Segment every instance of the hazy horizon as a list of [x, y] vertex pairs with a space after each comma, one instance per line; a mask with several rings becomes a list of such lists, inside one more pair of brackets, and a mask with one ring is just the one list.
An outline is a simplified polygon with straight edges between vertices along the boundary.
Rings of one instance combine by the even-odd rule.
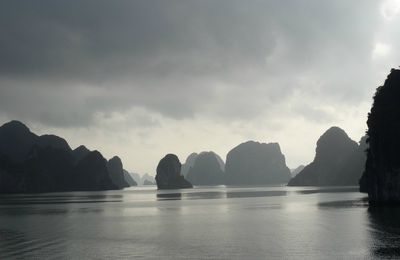
[[396, 47], [400, 45], [400, 0], [372, 1], [334, 1], [330, 2], [310, 1], [289, 2], [275, 1], [187, 1], [73, 1], [63, 2], [45, 1], [20, 4], [14, 1], [3, 1], [0, 5], [0, 20], [3, 33], [0, 42], [0, 124], [13, 120], [21, 120], [36, 134], [56, 134], [66, 139], [73, 148], [83, 144], [90, 149], [101, 151], [105, 157], [120, 156], [126, 169], [132, 172], [155, 174], [157, 163], [167, 153], [176, 153], [183, 163], [191, 152], [214, 151], [225, 160], [227, 153], [238, 144], [250, 140], [269, 143], [278, 142], [290, 168], [311, 162], [314, 158], [316, 141], [331, 126], [339, 126], [357, 143], [365, 132], [367, 115], [370, 109], [375, 89], [383, 83], [391, 68], [399, 66], [400, 53]]

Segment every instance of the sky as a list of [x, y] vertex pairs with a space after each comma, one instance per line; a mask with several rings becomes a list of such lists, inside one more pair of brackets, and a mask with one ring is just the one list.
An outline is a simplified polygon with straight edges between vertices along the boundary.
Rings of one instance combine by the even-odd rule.
[[282, 1], [278, 0], [115, 0], [58, 0], [24, 1], [6, 0], [0, 3], [0, 124], [15, 119], [23, 122], [37, 134], [52, 133], [64, 137], [74, 149], [82, 143], [90, 149], [101, 151], [105, 157], [120, 156], [127, 171], [154, 174], [159, 161], [166, 153], [176, 153], [183, 163], [191, 152], [214, 151], [223, 158], [232, 148], [245, 141], [278, 142], [290, 168], [311, 162], [315, 154], [316, 141], [330, 126], [338, 126], [345, 130], [352, 139], [358, 141], [365, 134], [367, 117], [376, 87], [382, 85], [391, 68], [397, 68], [400, 64], [400, 16], [400, 0], [337, 0], [333, 1], [305, 0]]

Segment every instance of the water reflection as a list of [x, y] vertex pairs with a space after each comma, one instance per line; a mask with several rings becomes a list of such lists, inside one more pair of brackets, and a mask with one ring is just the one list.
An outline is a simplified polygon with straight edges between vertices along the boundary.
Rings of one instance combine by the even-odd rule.
[[194, 191], [188, 192], [182, 193], [184, 192], [175, 192], [171, 193], [159, 191], [156, 195], [158, 201], [167, 200], [183, 200], [181, 199], [189, 200], [212, 199], [240, 198], [264, 197], [283, 196], [287, 196], [288, 192], [284, 190], [272, 191], [231, 191], [227, 190], [217, 191]]
[[[103, 207], [92, 206], [99, 203], [109, 203], [122, 202], [123, 195], [119, 194], [109, 194], [105, 193], [101, 194], [91, 193], [77, 193], [69, 192], [71, 193], [57, 194], [35, 194], [13, 195], [6, 195], [0, 196], [0, 215], [28, 216], [29, 215], [63, 215], [76, 212], [81, 213], [99, 213], [104, 211]], [[71, 208], [67, 205], [76, 205]], [[83, 206], [76, 206], [81, 205]]]
[[361, 258], [400, 258], [400, 208], [368, 208], [366, 196], [357, 192], [350, 192], [355, 188], [324, 188], [310, 187], [306, 188], [278, 187], [197, 187], [193, 189], [181, 190], [130, 189], [112, 192], [87, 192], [48, 194], [31, 194], [7, 196], [0, 196], [0, 259], [29, 258], [46, 259], [50, 258], [71, 259], [103, 258], [112, 259], [146, 258], [155, 259], [186, 259], [191, 257], [197, 259], [294, 259]]
[[44, 194], [15, 195], [8, 195], [0, 196], [0, 206], [11, 205], [31, 205], [54, 204], [82, 203], [92, 203], [115, 202], [122, 202], [123, 195], [119, 194], [105, 194], [107, 193], [99, 194], [79, 193], [75, 193], [67, 193], [62, 195]]
[[181, 200], [182, 196], [182, 193], [158, 193], [156, 194], [157, 200], [161, 201], [164, 200]]
[[372, 242], [371, 248], [373, 255], [374, 255], [380, 258], [384, 257], [387, 258], [396, 258], [400, 257], [400, 207], [383, 207], [369, 207], [368, 212], [371, 227], [370, 231], [373, 243]]
[[353, 200], [335, 201], [321, 202], [317, 204], [320, 209], [334, 209], [353, 208], [367, 208], [368, 206], [368, 197], [364, 197], [359, 199]]
[[358, 186], [350, 187], [317, 187], [306, 189], [296, 190], [296, 193], [301, 194], [307, 195], [307, 194], [326, 193], [333, 193], [352, 192], [358, 192], [359, 190]]

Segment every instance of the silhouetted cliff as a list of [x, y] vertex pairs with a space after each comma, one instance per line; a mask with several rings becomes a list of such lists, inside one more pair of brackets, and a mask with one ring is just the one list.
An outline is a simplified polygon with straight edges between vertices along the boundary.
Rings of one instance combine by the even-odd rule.
[[345, 131], [337, 127], [332, 127], [325, 132], [317, 141], [316, 154], [313, 162], [308, 165], [296, 176], [290, 180], [288, 186], [320, 186], [357, 185], [358, 180], [362, 174], [363, 160], [365, 145], [360, 146], [354, 141], [349, 138]]
[[188, 181], [189, 181], [194, 185], [220, 185], [225, 183], [224, 177], [223, 166], [221, 164], [221, 160], [218, 155], [213, 152], [202, 152], [196, 157], [193, 166], [189, 170], [189, 172], [186, 177]]
[[177, 156], [173, 154], [168, 154], [163, 158], [161, 159], [157, 167], [156, 184], [157, 182], [158, 189], [172, 189], [189, 188], [193, 187], [191, 183], [186, 180], [181, 174], [181, 164]]
[[147, 173], [143, 174], [141, 177], [141, 181], [142, 185], [146, 185], [144, 184], [147, 180], [147, 183], [150, 183], [155, 184], [156, 182], [155, 178]]
[[132, 174], [125, 170], [123, 170], [124, 176], [125, 181], [126, 181], [129, 186], [138, 186], [138, 185], [137, 181], [133, 178]]
[[372, 107], [367, 120], [368, 129], [367, 133], [368, 137], [367, 142], [369, 145], [367, 152], [367, 160], [364, 174], [360, 184], [360, 190], [368, 193], [370, 203], [374, 204], [393, 203], [400, 204], [400, 155], [399, 151], [400, 145], [400, 74], [400, 70], [396, 69], [392, 69], [383, 86], [377, 88]]
[[297, 167], [296, 168], [291, 170], [291, 174], [292, 178], [294, 177], [304, 169], [306, 167], [303, 165], [301, 165]]
[[90, 150], [83, 145], [81, 145], [72, 151], [72, 155], [76, 163], [82, 159], [91, 152], [90, 151]]
[[366, 142], [367, 136], [362, 137], [356, 150], [352, 153], [344, 164], [342, 168], [336, 173], [336, 177], [332, 185], [343, 186], [357, 186], [364, 171], [366, 162], [366, 157], [367, 159], [366, 152], [368, 146]]
[[250, 141], [249, 142], [243, 143], [231, 150], [227, 155], [225, 168], [226, 176], [226, 183], [234, 185], [252, 185], [275, 184], [287, 183], [291, 176], [289, 168], [286, 165], [285, 158], [281, 151], [278, 143], [261, 143]]
[[197, 153], [191, 153], [187, 158], [184, 164], [182, 165], [181, 170], [181, 175], [185, 177], [186, 177], [191, 167], [193, 167], [195, 161], [198, 155]]
[[117, 156], [112, 157], [107, 163], [107, 169], [111, 178], [113, 182], [117, 187], [122, 188], [129, 187], [130, 185], [126, 182], [124, 174], [123, 167], [121, 159]]
[[0, 127], [0, 153], [6, 156], [10, 160], [14, 162], [20, 162], [25, 160], [33, 145], [38, 143], [39, 137], [31, 132], [25, 125], [18, 121], [11, 121], [7, 123]]
[[96, 151], [92, 152], [82, 146], [72, 151], [68, 144], [63, 138], [53, 135], [48, 135], [38, 136], [30, 131], [23, 123], [16, 121], [12, 121], [0, 127], [0, 193], [46, 192], [90, 190], [103, 190], [123, 188], [125, 186], [118, 183], [114, 185], [107, 167], [107, 162], [101, 154]]
[[113, 183], [109, 173], [107, 169], [107, 160], [97, 151], [91, 152], [81, 160], [78, 162], [72, 175], [74, 176], [74, 190], [101, 190], [116, 189], [121, 188]]

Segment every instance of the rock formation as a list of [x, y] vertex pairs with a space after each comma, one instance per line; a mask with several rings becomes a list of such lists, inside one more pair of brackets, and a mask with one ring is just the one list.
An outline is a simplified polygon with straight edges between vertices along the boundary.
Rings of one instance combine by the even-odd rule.
[[117, 156], [112, 157], [107, 163], [107, 169], [111, 178], [113, 182], [117, 187], [122, 188], [129, 187], [130, 185], [126, 182], [121, 159]]
[[185, 179], [191, 167], [193, 167], [194, 163], [195, 162], [198, 155], [197, 153], [191, 153], [187, 158], [185, 162], [182, 166], [181, 171], [181, 175], [185, 177]]
[[400, 155], [399, 151], [400, 143], [400, 108], [399, 104], [400, 96], [400, 70], [396, 69], [392, 69], [383, 86], [377, 88], [372, 107], [367, 120], [368, 129], [367, 133], [368, 137], [367, 142], [369, 145], [367, 152], [367, 160], [364, 174], [360, 183], [360, 190], [368, 193], [370, 204], [396, 204], [400, 203]]
[[82, 146], [72, 151], [68, 144], [63, 138], [53, 135], [48, 135], [38, 136], [30, 131], [23, 123], [16, 121], [12, 121], [0, 127], [0, 193], [54, 192], [65, 191], [102, 190], [119, 189], [124, 187], [120, 183], [114, 184], [107, 168], [107, 162], [99, 152], [95, 151], [92, 152]]
[[172, 189], [191, 188], [193, 187], [191, 183], [184, 179], [184, 178], [181, 174], [181, 164], [177, 156], [173, 154], [168, 154], [163, 158], [161, 159], [157, 167], [156, 184], [157, 182], [158, 189]]
[[62, 150], [70, 152], [71, 150], [70, 146], [69, 145], [66, 140], [60, 137], [53, 135], [43, 135], [41, 136], [40, 136], [37, 142], [37, 144], [41, 147], [50, 147], [48, 146], [58, 149], [62, 149]]
[[140, 174], [133, 172], [128, 173], [130, 174], [137, 184], [137, 185], [141, 185], [143, 184], [142, 180], [142, 176], [141, 178]]
[[[316, 154], [313, 162], [306, 166], [298, 175], [291, 179], [288, 185], [291, 186], [319, 186], [342, 185], [356, 185], [357, 181], [354, 183], [348, 183], [344, 182], [344, 177], [339, 177], [348, 164], [351, 157], [358, 151], [358, 147], [357, 143], [349, 138], [345, 131], [337, 127], [332, 127], [325, 132], [317, 141]], [[359, 172], [357, 179], [362, 175]]]
[[349, 156], [344, 164], [340, 170], [336, 172], [335, 177], [331, 183], [331, 185], [342, 186], [357, 186], [364, 171], [366, 162], [366, 151], [368, 147], [366, 142], [367, 136], [362, 137], [356, 150]]
[[91, 152], [90, 151], [90, 150], [83, 145], [81, 145], [72, 151], [72, 155], [76, 163], [82, 159]]
[[78, 162], [72, 175], [74, 176], [74, 190], [102, 190], [117, 189], [122, 188], [113, 183], [107, 168], [107, 160], [97, 151], [91, 152], [81, 160]]
[[290, 171], [286, 164], [284, 155], [282, 154], [278, 143], [262, 143], [251, 141], [243, 143], [231, 150], [227, 155], [225, 169], [226, 183], [232, 185], [258, 185], [287, 183], [290, 178]]
[[126, 181], [129, 186], [137, 186], [139, 185], [137, 181], [136, 181], [132, 175], [132, 174], [125, 170], [123, 170], [124, 176], [125, 181]]
[[213, 152], [202, 152], [196, 157], [193, 165], [190, 169], [186, 177], [188, 181], [189, 181], [194, 185], [220, 185], [225, 183], [223, 170], [225, 165], [221, 165], [221, 160], [218, 155]]
[[292, 178], [294, 177], [304, 169], [306, 167], [303, 165], [301, 165], [297, 167], [296, 168], [291, 170], [291, 174]]
[[151, 183], [155, 184], [156, 182], [155, 178], [147, 173], [146, 173], [142, 175], [141, 180], [142, 185], [144, 185], [144, 184], [147, 180], [147, 183]]
[[32, 148], [34, 144], [37, 144], [39, 137], [30, 131], [25, 125], [18, 121], [10, 121], [0, 127], [0, 152], [13, 162], [21, 162], [25, 160], [28, 154]]

